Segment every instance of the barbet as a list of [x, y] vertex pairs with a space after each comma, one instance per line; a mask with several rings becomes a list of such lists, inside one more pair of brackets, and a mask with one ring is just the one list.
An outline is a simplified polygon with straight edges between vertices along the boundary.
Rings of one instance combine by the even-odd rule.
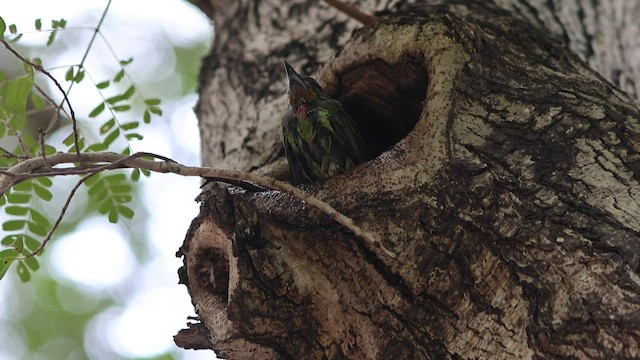
[[343, 172], [361, 163], [366, 160], [364, 142], [361, 136], [357, 131], [353, 118], [347, 113], [340, 102], [328, 96], [313, 78], [299, 75], [285, 60], [284, 64], [288, 80], [288, 89], [289, 107], [283, 119], [282, 130], [284, 148], [293, 181], [297, 183], [318, 181]]

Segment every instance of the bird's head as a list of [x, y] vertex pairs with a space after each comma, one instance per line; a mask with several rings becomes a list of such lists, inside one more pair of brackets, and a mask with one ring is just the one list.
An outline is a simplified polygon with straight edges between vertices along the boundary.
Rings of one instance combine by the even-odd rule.
[[322, 89], [315, 80], [310, 77], [299, 75], [285, 60], [284, 62], [285, 70], [287, 75], [288, 83], [288, 88], [287, 92], [291, 108], [295, 111], [302, 106], [305, 108], [312, 108], [317, 106], [318, 97], [326, 96]]

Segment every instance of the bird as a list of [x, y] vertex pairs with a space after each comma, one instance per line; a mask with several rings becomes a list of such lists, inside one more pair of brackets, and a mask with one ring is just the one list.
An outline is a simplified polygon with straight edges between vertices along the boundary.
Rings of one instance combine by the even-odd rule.
[[282, 120], [282, 138], [284, 150], [289, 166], [290, 174], [294, 183], [304, 183], [320, 181], [343, 172], [366, 161], [365, 141], [357, 129], [356, 123], [338, 100], [331, 98], [313, 78], [300, 75], [284, 60], [284, 65], [288, 83], [288, 108]]

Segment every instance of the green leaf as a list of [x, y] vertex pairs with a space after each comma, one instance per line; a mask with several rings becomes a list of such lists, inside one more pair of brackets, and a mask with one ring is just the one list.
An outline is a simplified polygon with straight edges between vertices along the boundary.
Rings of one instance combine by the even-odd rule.
[[122, 184], [123, 185], [115, 185], [110, 188], [113, 193], [127, 193], [131, 192], [132, 189], [130, 185], [126, 185]]
[[125, 66], [129, 64], [133, 61], [133, 57], [128, 58], [130, 59], [125, 60], [121, 60], [120, 63], [123, 66]]
[[89, 117], [92, 118], [94, 118], [100, 114], [105, 108], [105, 103], [103, 102], [96, 107], [89, 113]]
[[[57, 152], [57, 149], [54, 147], [50, 145], [45, 145], [45, 154], [47, 155], [51, 155]], [[40, 178], [38, 179], [42, 179], [44, 178]], [[45, 177], [44, 179], [46, 179]]]
[[38, 57], [34, 57], [31, 61], [32, 63], [41, 67], [43, 67], [43, 65], [42, 60]]
[[85, 71], [83, 69], [79, 69], [78, 73], [75, 76], [73, 80], [76, 83], [80, 83], [83, 79], [85, 75]]
[[46, 187], [51, 187], [53, 183], [51, 179], [47, 177], [42, 177], [34, 179], [42, 185]]
[[150, 114], [149, 110], [145, 110], [143, 116], [143, 120], [145, 124], [149, 124], [151, 121], [151, 112]]
[[15, 79], [9, 84], [5, 98], [6, 103], [20, 113], [24, 114], [26, 109], [27, 97], [31, 91], [33, 84], [33, 79], [28, 76], [20, 77]]
[[95, 152], [100, 152], [107, 151], [109, 147], [102, 143], [97, 143], [90, 145], [86, 150], [86, 151]]
[[18, 257], [19, 253], [12, 249], [8, 249], [0, 252], [0, 260], [4, 260], [5, 261], [9, 259], [13, 259], [17, 257]]
[[37, 196], [42, 199], [46, 201], [50, 201], [52, 198], [52, 193], [47, 189], [38, 185], [34, 184], [33, 189]]
[[118, 105], [120, 106], [116, 106], [112, 107], [112, 110], [118, 112], [128, 111], [131, 107], [131, 105]]
[[13, 231], [20, 230], [24, 228], [26, 224], [26, 220], [12, 220], [4, 223], [2, 225], [3, 230], [8, 231]]
[[67, 146], [71, 146], [74, 142], [74, 135], [75, 134], [71, 133], [63, 140], [63, 144]]
[[26, 74], [33, 77], [34, 69], [33, 65], [29, 64], [25, 62], [22, 63], [23, 67], [23, 68]]
[[63, 18], [59, 19], [61, 20], [52, 20], [52, 28], [57, 29], [59, 28], [64, 29], [66, 25], [67, 21]]
[[49, 219], [48, 219], [35, 209], [31, 208], [30, 210], [31, 214], [31, 219], [37, 224], [42, 227], [47, 228], [51, 226]]
[[130, 176], [131, 180], [134, 181], [134, 182], [139, 180], [140, 178], [140, 170], [138, 169], [133, 169]]
[[47, 230], [43, 227], [33, 222], [28, 222], [28, 230], [33, 233], [39, 236], [44, 237], [47, 235]]
[[17, 26], [15, 24], [11, 24], [9, 27], [9, 30], [11, 34], [16, 34], [17, 32]]
[[103, 89], [107, 88], [110, 84], [110, 81], [109, 80], [101, 82], [95, 85], [99, 89]]
[[0, 279], [2, 279], [8, 270], [11, 264], [13, 263], [14, 259], [6, 259], [8, 260], [4, 260], [0, 261]]
[[108, 195], [108, 191], [104, 188], [103, 187], [102, 191], [93, 195], [93, 199], [97, 202], [101, 202], [101, 201], [105, 200]]
[[32, 180], [30, 179], [28, 179], [18, 184], [13, 187], [13, 190], [18, 191], [31, 191], [32, 187]]
[[104, 141], [104, 144], [108, 146], [110, 145], [116, 140], [120, 133], [120, 129], [116, 129], [107, 136]]
[[113, 203], [109, 200], [105, 200], [98, 209], [99, 213], [104, 215], [111, 211], [114, 207], [113, 208]]
[[4, 33], [6, 30], [6, 24], [3, 18], [1, 16], [0, 18], [0, 39], [4, 39]]
[[99, 131], [101, 135], [103, 135], [112, 129], [115, 124], [115, 120], [116, 119], [112, 118], [109, 120], [100, 127]]
[[109, 212], [108, 217], [109, 222], [114, 224], [118, 222], [119, 214], [116, 208], [112, 208]]
[[124, 130], [126, 131], [134, 129], [139, 127], [139, 122], [135, 121], [134, 122], [130, 122], [122, 124], [121, 125], [120, 127]]
[[105, 100], [108, 103], [113, 105], [114, 104], [120, 101], [127, 100], [122, 96], [124, 95], [117, 95], [110, 97]]
[[130, 208], [126, 206], [122, 205], [118, 205], [117, 208], [120, 214], [121, 215], [126, 218], [128, 219], [132, 219], [134, 215], [134, 211]]
[[72, 66], [66, 71], [65, 76], [65, 80], [68, 81], [72, 81], [74, 78], [74, 67]]
[[161, 103], [161, 100], [157, 98], [152, 98], [144, 100], [144, 103], [151, 106], [158, 105]]
[[39, 18], [35, 20], [35, 29], [38, 31], [40, 31], [42, 27], [42, 22], [40, 18]]
[[135, 86], [133, 85], [131, 85], [125, 92], [123, 95], [124, 98], [126, 99], [130, 99], [131, 97], [135, 92]]
[[5, 212], [9, 215], [19, 216], [23, 216], [27, 214], [28, 212], [28, 208], [19, 206], [9, 206], [5, 208]]
[[30, 194], [18, 193], [13, 193], [13, 192], [7, 195], [6, 194], [8, 202], [12, 204], [22, 204], [27, 203], [31, 200], [31, 196]]
[[53, 30], [49, 35], [48, 39], [46, 43], [46, 46], [51, 46], [55, 40], [55, 38], [57, 34], [57, 30]]
[[25, 235], [25, 245], [30, 251], [34, 251], [39, 247], [41, 243], [39, 241], [32, 237], [27, 235]]
[[143, 139], [143, 136], [139, 134], [135, 133], [130, 133], [125, 135], [125, 137], [129, 140], [134, 140], [132, 139], [141, 140]]
[[23, 236], [16, 236], [15, 239], [14, 243], [13, 241], [13, 246], [16, 251], [20, 253], [22, 253], [24, 249], [24, 240]]
[[106, 176], [105, 175], [105, 180], [109, 183], [115, 183], [122, 182], [126, 180], [126, 175], [123, 173], [116, 173], [118, 174], [114, 174]]
[[4, 245], [5, 246], [11, 246], [15, 241], [17, 237], [16, 235], [7, 235], [9, 236], [5, 236], [0, 242], [0, 244]]
[[101, 180], [97, 182], [89, 188], [88, 194], [91, 196], [94, 196], [105, 189], [105, 182], [100, 179]]
[[156, 115], [161, 116], [162, 114], [162, 110], [158, 107], [154, 106], [150, 106], [148, 109], [150, 112]]
[[112, 197], [114, 201], [121, 204], [131, 202], [132, 198], [132, 196], [131, 195], [123, 194], [117, 194]]
[[46, 106], [46, 104], [44, 100], [40, 95], [35, 92], [32, 92], [31, 95], [31, 99], [32, 103], [36, 109], [41, 110], [45, 108]]
[[102, 178], [100, 174], [97, 174], [90, 177], [85, 181], [85, 185], [88, 187], [91, 187], [100, 182], [102, 182]]
[[38, 261], [35, 257], [31, 257], [26, 259], [25, 258], [24, 263], [33, 271], [35, 271], [39, 269], [39, 265]]
[[125, 73], [123, 69], [116, 74], [116, 75], [113, 80], [115, 82], [119, 82], [124, 77]]
[[20, 278], [23, 282], [28, 282], [31, 278], [31, 276], [27, 267], [23, 262], [20, 262], [19, 261], [17, 270]]

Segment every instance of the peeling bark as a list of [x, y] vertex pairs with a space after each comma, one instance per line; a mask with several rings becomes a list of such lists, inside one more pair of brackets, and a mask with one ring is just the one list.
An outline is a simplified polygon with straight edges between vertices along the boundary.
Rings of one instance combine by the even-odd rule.
[[[378, 22], [357, 30], [317, 73], [319, 84], [345, 104], [378, 156], [322, 183], [305, 185], [306, 190], [330, 203], [398, 254], [396, 260], [350, 234], [298, 200], [277, 192], [252, 193], [235, 188], [210, 187], [201, 195], [202, 209], [190, 228], [179, 254], [185, 258], [181, 279], [187, 285], [205, 332], [183, 332], [181, 346], [214, 349], [219, 356], [232, 359], [259, 358], [439, 359], [444, 358], [639, 358], [640, 350], [640, 110], [633, 99], [615, 87], [529, 18], [530, 13], [515, 15], [492, 5], [432, 7], [380, 16]], [[313, 65], [321, 55], [318, 43], [295, 42], [332, 29], [313, 27], [326, 22], [339, 27], [326, 8], [302, 2], [279, 8], [270, 2], [232, 3], [222, 11], [218, 32], [226, 26], [251, 30], [269, 9], [274, 19], [291, 17], [293, 25], [312, 18], [300, 32], [280, 36], [267, 33], [269, 50], [252, 48], [259, 39], [233, 39], [219, 32], [213, 65], [203, 72], [204, 84], [198, 109], [201, 119], [215, 119], [212, 126], [202, 126], [205, 160], [287, 178], [278, 149], [277, 125], [286, 103], [278, 97], [283, 86], [270, 81], [281, 68], [278, 63], [296, 49], [312, 50], [307, 59]], [[325, 50], [337, 48], [342, 38], [322, 44]]]

